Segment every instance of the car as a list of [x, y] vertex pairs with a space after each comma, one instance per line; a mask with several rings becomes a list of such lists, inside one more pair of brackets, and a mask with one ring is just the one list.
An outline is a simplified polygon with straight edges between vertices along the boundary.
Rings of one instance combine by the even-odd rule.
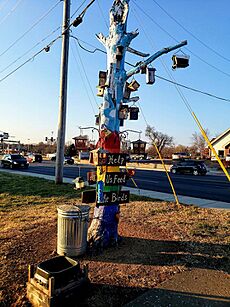
[[185, 173], [196, 175], [194, 176], [201, 175], [206, 175], [207, 171], [207, 169], [205, 163], [202, 161], [195, 161], [190, 160], [186, 161], [181, 161], [176, 163], [171, 166], [170, 171], [170, 172], [174, 174], [179, 173]]
[[230, 154], [227, 154], [226, 157], [226, 161], [230, 161]]
[[186, 159], [190, 159], [191, 157], [192, 156], [188, 153], [184, 152], [176, 152], [178, 153], [173, 153], [172, 155], [172, 159], [175, 160]]
[[40, 154], [28, 154], [26, 157], [26, 158], [29, 163], [33, 162], [37, 162], [41, 163], [42, 161], [42, 155]]
[[8, 154], [4, 155], [1, 161], [1, 165], [3, 168], [7, 167], [12, 169], [14, 168], [18, 168], [22, 167], [24, 168], [28, 168], [29, 164], [29, 163], [26, 158], [19, 154]]
[[74, 159], [72, 157], [66, 156], [64, 158], [64, 164], [66, 164], [73, 165], [74, 163]]

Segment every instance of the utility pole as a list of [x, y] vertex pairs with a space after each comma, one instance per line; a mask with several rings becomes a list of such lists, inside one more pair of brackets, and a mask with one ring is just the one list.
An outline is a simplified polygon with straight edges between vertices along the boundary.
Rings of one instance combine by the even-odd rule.
[[59, 109], [58, 127], [57, 144], [56, 166], [55, 177], [55, 184], [59, 184], [63, 182], [63, 173], [64, 151], [65, 141], [66, 119], [67, 97], [67, 90], [68, 68], [69, 42], [69, 36], [70, 14], [70, 0], [63, 0], [63, 17], [62, 36], [63, 34], [62, 41], [62, 51], [61, 60], [60, 83]]
[[[131, 116], [130, 110], [135, 111], [139, 108], [126, 107], [128, 103], [138, 100], [138, 97], [129, 98], [130, 93], [136, 90], [140, 85], [133, 79], [129, 84], [128, 79], [135, 74], [145, 69], [150, 71], [147, 66], [160, 56], [171, 51], [179, 48], [187, 44], [186, 40], [174, 46], [165, 48], [150, 56], [129, 47], [130, 43], [139, 33], [136, 31], [127, 33], [127, 21], [129, 10], [129, 0], [114, 0], [110, 13], [110, 21], [109, 36], [105, 37], [101, 32], [97, 37], [107, 50], [107, 72], [100, 72], [99, 77], [99, 91], [98, 96], [104, 97], [100, 108], [99, 121], [100, 132], [99, 139], [97, 146], [98, 154], [98, 161], [93, 164], [97, 165], [96, 204], [94, 211], [94, 217], [88, 232], [88, 239], [90, 243], [105, 247], [112, 242], [117, 242], [118, 238], [119, 204], [123, 202], [128, 202], [128, 197], [125, 191], [121, 191], [121, 187], [129, 177], [128, 173], [120, 172], [119, 166], [126, 165], [122, 162], [124, 158], [120, 152], [120, 136], [119, 131], [123, 121], [120, 116], [121, 111], [124, 106], [130, 115], [130, 119], [137, 119], [137, 116]], [[145, 60], [137, 63], [135, 67], [126, 73], [124, 66], [126, 51], [130, 52], [142, 57], [149, 57]], [[99, 159], [99, 155], [106, 155], [104, 161]], [[129, 90], [129, 95], [126, 94]]]

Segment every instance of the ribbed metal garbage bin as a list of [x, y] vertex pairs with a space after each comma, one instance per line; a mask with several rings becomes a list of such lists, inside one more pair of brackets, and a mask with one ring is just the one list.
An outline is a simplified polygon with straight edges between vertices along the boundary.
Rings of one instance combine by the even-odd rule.
[[70, 256], [78, 256], [85, 253], [87, 245], [87, 234], [88, 228], [89, 214], [90, 206], [82, 204], [84, 205], [62, 205], [57, 208], [58, 213], [58, 217], [57, 252], [59, 255]]

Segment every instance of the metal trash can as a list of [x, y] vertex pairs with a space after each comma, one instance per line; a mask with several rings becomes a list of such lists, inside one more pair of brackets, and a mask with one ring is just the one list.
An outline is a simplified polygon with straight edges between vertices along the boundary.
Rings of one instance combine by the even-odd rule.
[[57, 208], [58, 214], [58, 222], [57, 229], [58, 227], [57, 242], [57, 252], [59, 255], [70, 256], [78, 256], [86, 252], [89, 215], [90, 206], [86, 205], [62, 205]]

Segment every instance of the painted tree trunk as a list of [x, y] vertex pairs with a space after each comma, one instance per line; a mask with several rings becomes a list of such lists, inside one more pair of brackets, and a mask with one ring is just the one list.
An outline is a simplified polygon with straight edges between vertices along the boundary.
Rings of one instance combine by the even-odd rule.
[[[119, 130], [120, 126], [119, 113], [120, 106], [123, 101], [123, 93], [126, 80], [126, 73], [124, 68], [125, 56], [126, 51], [131, 41], [139, 33], [126, 33], [127, 21], [129, 6], [128, 7], [129, 0], [115, 0], [110, 12], [110, 32], [108, 37], [104, 37], [101, 33], [97, 36], [106, 48], [107, 52], [107, 77], [104, 91], [103, 102], [100, 108], [100, 135], [97, 147], [110, 153], [120, 153], [120, 143]], [[118, 238], [119, 203], [96, 207], [94, 208], [94, 218], [88, 233], [88, 241], [101, 244], [104, 247], [111, 243], [111, 241], [116, 242]], [[103, 203], [103, 192], [117, 191], [121, 190], [119, 186], [112, 186], [106, 185], [105, 178], [107, 173], [119, 172], [119, 166], [97, 166], [97, 203]]]

